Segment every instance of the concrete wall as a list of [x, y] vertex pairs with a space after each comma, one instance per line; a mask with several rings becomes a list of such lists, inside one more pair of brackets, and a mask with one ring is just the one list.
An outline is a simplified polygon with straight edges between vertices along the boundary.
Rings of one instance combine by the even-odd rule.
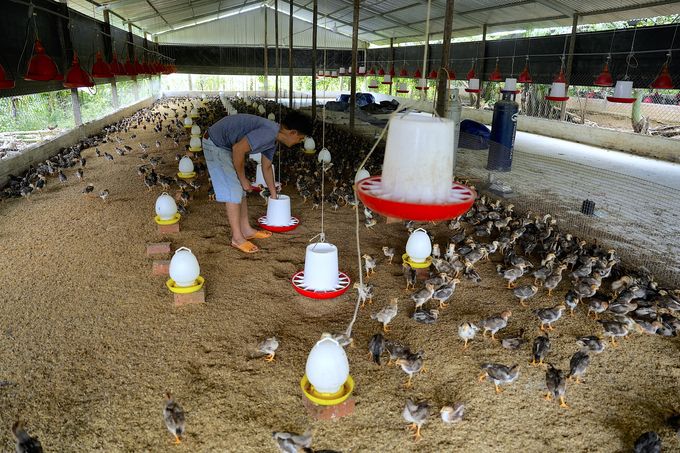
[[[631, 132], [623, 132], [580, 125], [559, 121], [523, 116], [518, 116], [518, 130], [585, 144], [598, 147], [626, 152], [631, 154], [673, 162], [680, 162], [680, 140], [668, 138], [636, 134]], [[480, 110], [464, 107], [462, 113], [462, 119], [469, 119], [490, 126], [492, 122], [493, 110]]]
[[17, 176], [25, 172], [31, 166], [44, 161], [55, 155], [63, 149], [72, 146], [84, 137], [99, 133], [105, 126], [117, 122], [143, 108], [148, 107], [162, 96], [158, 94], [151, 97], [121, 109], [109, 115], [84, 124], [59, 134], [49, 139], [26, 148], [17, 153], [13, 153], [2, 158], [0, 162], [0, 187], [5, 185], [9, 180], [9, 174]]
[[[579, 104], [579, 98], [570, 97], [567, 103], [568, 110], [579, 111], [582, 107], [586, 107], [586, 119], [588, 119], [587, 113], [603, 113], [622, 116], [630, 119], [632, 110], [632, 104], [610, 102], [605, 99], [587, 99], [589, 100], [581, 99]], [[641, 114], [648, 117], [653, 120], [668, 124], [672, 124], [680, 122], [680, 106], [648, 103], [641, 103]]]

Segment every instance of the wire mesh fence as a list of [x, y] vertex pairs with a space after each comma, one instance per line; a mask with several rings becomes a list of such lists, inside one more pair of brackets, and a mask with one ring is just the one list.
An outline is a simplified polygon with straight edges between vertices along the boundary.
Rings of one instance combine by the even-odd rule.
[[[559, 228], [589, 242], [596, 240], [603, 250], [614, 249], [622, 257], [624, 264], [635, 267], [644, 266], [651, 271], [659, 283], [674, 286], [680, 285], [680, 245], [677, 240], [678, 224], [680, 220], [680, 190], [615, 172], [565, 160], [514, 150], [511, 171], [507, 173], [490, 173], [487, 169], [489, 151], [458, 148], [456, 175], [462, 178], [472, 178], [473, 184], [482, 189], [489, 188], [491, 178], [498, 184], [502, 181], [512, 188], [514, 194], [505, 201], [514, 204], [517, 212], [530, 211], [532, 216], [549, 214], [558, 221]], [[594, 202], [593, 215], [588, 215], [581, 212], [585, 201]], [[461, 143], [470, 143], [478, 141], [478, 137], [462, 132]]]

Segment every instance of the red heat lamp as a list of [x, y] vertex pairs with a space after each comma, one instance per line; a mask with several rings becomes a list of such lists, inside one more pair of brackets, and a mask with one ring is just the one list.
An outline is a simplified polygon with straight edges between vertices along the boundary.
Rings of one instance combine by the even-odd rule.
[[377, 74], [379, 76], [385, 76], [386, 73], [385, 72], [383, 67], [381, 65], [381, 67]]
[[127, 72], [125, 68], [125, 65], [119, 62], [117, 58], [117, 54], [115, 52], [113, 58], [113, 59], [109, 66], [110, 68], [111, 73], [115, 76], [120, 76], [127, 75]]
[[603, 72], [599, 75], [594, 83], [594, 85], [599, 86], [609, 87], [613, 85], [611, 76], [609, 73], [608, 65], [606, 65]]
[[[133, 67], [136, 75], [145, 75], [145, 70], [143, 66], [139, 61], [137, 56], [135, 56], [134, 61]], [[127, 62], [126, 65], [127, 67]]]
[[38, 40], [36, 40], [35, 47], [35, 53], [31, 59], [29, 60], [27, 74], [23, 75], [23, 78], [28, 81], [62, 81], [65, 77], [60, 74], [58, 69], [52, 59], [45, 54], [45, 50]]
[[668, 75], [667, 64], [662, 71], [661, 75], [657, 78], [651, 86], [652, 89], [657, 89], [666, 90], [673, 89], [674, 86], [671, 77]]
[[498, 66], [496, 65], [495, 69], [490, 76], [489, 81], [498, 82], [504, 81], [503, 80], [499, 71], [498, 70]]
[[6, 77], [6, 74], [1, 64], [0, 66], [0, 89], [5, 89], [14, 88], [15, 86], [15, 81], [8, 81]]
[[422, 78], [422, 74], [419, 69], [418, 67], [414, 73], [413, 78], [418, 79]]
[[474, 67], [471, 67], [471, 69], [467, 75], [466, 74], [466, 79], [468, 80], [477, 78], [475, 73], [474, 71]]
[[145, 59], [143, 59], [142, 66], [144, 68], [146, 76], [147, 75], [154, 75], [155, 73], [155, 71], [154, 71], [149, 63], [147, 63]]
[[394, 67], [392, 66], [388, 74], [393, 78], [396, 77], [396, 72], [394, 71]]
[[405, 78], [409, 77], [407, 72], [405, 66], [404, 66], [401, 71], [399, 75], [399, 77], [401, 77]]
[[522, 83], [531, 83], [532, 81], [527, 69], [526, 65], [523, 71], [518, 77], [517, 82]]
[[129, 55], [126, 58], [125, 68], [128, 76], [136, 76], [138, 73], [135, 68], [135, 66], [131, 63]]
[[553, 83], [565, 83], [566, 85], [566, 79], [563, 72], [563, 70], [561, 67], [559, 75], [553, 80]]
[[96, 61], [93, 65], [91, 72], [92, 78], [110, 78], [115, 77], [111, 70], [108, 64], [103, 61], [100, 50], [97, 53]]
[[94, 83], [88, 72], [82, 69], [76, 55], [74, 52], [74, 56], [71, 69], [69, 70], [63, 83], [63, 86], [70, 88], [78, 88], [93, 87]]
[[456, 79], [455, 74], [453, 70], [454, 69], [450, 69], [448, 73], [449, 80], [454, 80]]
[[[567, 94], [566, 78], [565, 78], [562, 67], [557, 77], [553, 81], [553, 83], [561, 83], [565, 84], [564, 90], [563, 94]], [[563, 102], [568, 100], [570, 96], [555, 96], [549, 95], [551, 96], [545, 96], [545, 100], [546, 99], [550, 101]], [[551, 92], [552, 95], [552, 89]]]
[[430, 79], [437, 79], [438, 77], [437, 71], [433, 68], [428, 77]]
[[374, 66], [372, 66], [368, 73], [368, 75], [376, 75], [376, 70], [375, 72]]

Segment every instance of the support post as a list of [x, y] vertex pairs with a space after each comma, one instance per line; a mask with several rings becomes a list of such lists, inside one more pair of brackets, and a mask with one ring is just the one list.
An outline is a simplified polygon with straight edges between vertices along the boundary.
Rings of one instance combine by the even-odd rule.
[[278, 12], [278, 0], [274, 0], [275, 8], [275, 79], [275, 102], [278, 103], [279, 101], [279, 41]]
[[[394, 38], [390, 38], [390, 69], [392, 69], [394, 65]], [[394, 80], [392, 80], [393, 83], [389, 85], [389, 94], [391, 97], [394, 81]]]
[[289, 25], [289, 108], [293, 109], [293, 38], [294, 32], [293, 34], [294, 19], [293, 21], [294, 4], [293, 0], [289, 0], [290, 4]]
[[74, 113], [75, 123], [76, 126], [82, 125], [82, 118], [77, 88], [71, 88], [71, 93], [73, 109]]
[[313, 0], [313, 19], [312, 42], [312, 98], [311, 113], [312, 121], [314, 121], [316, 117], [316, 99], [317, 95], [316, 90], [317, 56], [317, 41], [318, 9], [318, 0]]
[[[132, 24], [128, 22], [128, 52], [131, 60], [134, 64], [134, 59], [135, 55], [133, 42], [134, 39], [132, 31]], [[137, 77], [135, 75], [133, 78], [133, 91], [135, 102], [139, 102]]]
[[[566, 83], [565, 94], [567, 89], [570, 84], [570, 79], [573, 67], [573, 57], [575, 49], [576, 33], [577, 33], [578, 17], [579, 17], [578, 13], [574, 13], [573, 16], [572, 28], [571, 33], [569, 45], [569, 52], [566, 65], [565, 72]], [[563, 121], [566, 116], [566, 108], [567, 102], [563, 102], [561, 109], [561, 120]]]
[[191, 74], [189, 74], [187, 75], [188, 79], [188, 83], [189, 91], [193, 91], [192, 81]]
[[[443, 35], [443, 42], [442, 59], [440, 67], [446, 69], [448, 66], [450, 57], [451, 39], [454, 8], [454, 0], [447, 0]], [[448, 71], [444, 71], [443, 75], [441, 71], [437, 71], [438, 75], [437, 84], [437, 101], [436, 108], [440, 117], [444, 118], [448, 116], [446, 110], [446, 105], [449, 81], [448, 80]]]
[[268, 13], [268, 8], [265, 7], [264, 10], [264, 84], [265, 98], [267, 97], [268, 89], [268, 45], [267, 41]]
[[[112, 41], [110, 36], [111, 32], [109, 10], [103, 10], [104, 26], [104, 33], [105, 31], [104, 40], [105, 44], [104, 55], [105, 60], [108, 61], [112, 58], [115, 51], [112, 47]], [[114, 110], [119, 110], [119, 102], [117, 92], [117, 87], [115, 77], [110, 79], [112, 98], [112, 105]]]
[[[485, 56], [486, 39], [487, 31], [487, 25], [485, 22], [483, 25], [483, 34], [481, 54], [481, 65], [479, 79], [480, 77], [480, 88], [482, 84], [481, 81], [485, 72], [486, 65]], [[481, 104], [481, 96], [483, 92], [477, 94], [476, 108], [479, 109]]]
[[117, 86], [114, 78], [111, 82], [112, 96], [112, 105], [114, 110], [118, 110], [119, 108], [119, 103], [117, 91]]
[[352, 64], [350, 106], [350, 134], [354, 133], [355, 114], [356, 94], [356, 74], [358, 70], [357, 65], [358, 33], [360, 0], [354, 0], [353, 21], [352, 48]]

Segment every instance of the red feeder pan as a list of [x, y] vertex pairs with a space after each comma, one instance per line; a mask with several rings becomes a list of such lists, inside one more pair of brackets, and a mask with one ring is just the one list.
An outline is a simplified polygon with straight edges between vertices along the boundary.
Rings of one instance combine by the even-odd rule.
[[6, 77], [6, 74], [1, 64], [0, 67], [0, 89], [4, 89], [13, 88], [15, 87], [15, 82], [13, 81], [8, 81]]
[[659, 89], [666, 90], [674, 88], [671, 77], [668, 75], [667, 66], [665, 66], [661, 74], [654, 82], [651, 86], [652, 89]]
[[91, 74], [93, 78], [110, 78], [114, 76], [108, 64], [103, 61], [100, 51], [98, 51], [97, 54], [96, 61], [93, 65], [92, 69]]
[[67, 73], [65, 81], [63, 82], [63, 86], [70, 88], [79, 88], [90, 87], [94, 86], [94, 83], [89, 75], [85, 70], [81, 68], [78, 60], [74, 53], [74, 58], [72, 63], [72, 67]]
[[422, 78], [422, 74], [419, 69], [418, 67], [414, 73], [413, 78], [418, 78], [416, 79]]
[[304, 270], [303, 270], [296, 273], [292, 276], [291, 281], [296, 291], [302, 295], [310, 298], [319, 299], [329, 299], [337, 297], [346, 292], [350, 285], [351, 281], [350, 277], [346, 274], [340, 271], [339, 272], [339, 289], [332, 291], [318, 291], [306, 289], [301, 286], [304, 281]]
[[384, 76], [386, 74], [383, 67], [381, 66], [380, 70], [378, 71], [378, 75], [380, 76]]
[[390, 217], [420, 221], [442, 221], [457, 217], [468, 211], [476, 199], [477, 193], [468, 187], [458, 183], [452, 183], [451, 202], [441, 205], [427, 205], [394, 201], [384, 198], [381, 183], [381, 176], [373, 176], [362, 180], [356, 184], [357, 196], [371, 210]]
[[489, 79], [489, 81], [499, 82], [503, 80], [498, 70], [498, 66], [496, 65], [495, 69], [491, 75]]
[[257, 219], [258, 223], [263, 229], [274, 232], [285, 232], [294, 230], [299, 224], [299, 219], [295, 217], [291, 217], [291, 221], [289, 225], [285, 226], [273, 226], [267, 224], [267, 216], [262, 216]]
[[27, 74], [23, 75], [23, 78], [28, 81], [60, 81], [64, 79], [64, 76], [59, 73], [58, 69], [52, 59], [45, 54], [45, 50], [38, 40], [36, 40], [35, 47], [35, 55], [29, 60]]
[[531, 83], [532, 81], [527, 69], [527, 67], [525, 67], [523, 72], [518, 76], [517, 82], [522, 83]]
[[125, 68], [125, 65], [119, 62], [117, 58], [117, 54], [115, 52], [113, 58], [113, 59], [109, 66], [110, 68], [111, 73], [115, 76], [122, 75], [127, 75], [127, 72]]
[[[254, 191], [258, 192], [261, 190], [259, 186], [254, 182], [251, 182], [251, 187]], [[280, 182], [275, 182], [275, 184], [277, 191], [282, 187], [280, 186], [282, 186]]]
[[613, 85], [612, 81], [611, 76], [608, 71], [608, 65], [606, 65], [603, 72], [599, 75], [594, 83], [594, 85], [599, 86], [606, 86], [608, 87]]
[[622, 103], [626, 103], [626, 104], [630, 103], [634, 103], [637, 99], [638, 98], [623, 98], [613, 97], [609, 96], [608, 98], [607, 96], [607, 100], [611, 102]]
[[394, 69], [393, 65], [388, 74], [393, 78], [396, 77], [396, 74], [394, 70]]
[[409, 77], [407, 72], [405, 68], [405, 66], [404, 66], [401, 71], [399, 75], [399, 77]]
[[428, 77], [430, 79], [436, 79], [438, 78], [437, 71], [433, 68]]

